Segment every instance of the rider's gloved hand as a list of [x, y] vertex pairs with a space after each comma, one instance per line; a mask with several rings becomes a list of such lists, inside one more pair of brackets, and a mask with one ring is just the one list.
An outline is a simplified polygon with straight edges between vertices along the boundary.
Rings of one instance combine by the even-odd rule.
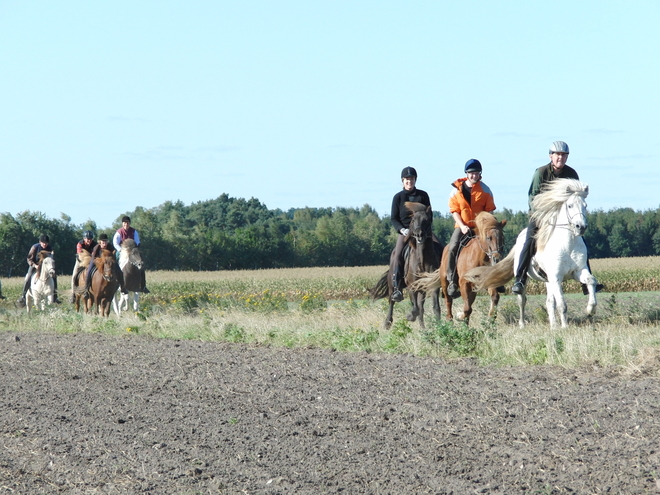
[[402, 228], [400, 231], [400, 232], [403, 236], [407, 236], [409, 233], [409, 229], [405, 228]]

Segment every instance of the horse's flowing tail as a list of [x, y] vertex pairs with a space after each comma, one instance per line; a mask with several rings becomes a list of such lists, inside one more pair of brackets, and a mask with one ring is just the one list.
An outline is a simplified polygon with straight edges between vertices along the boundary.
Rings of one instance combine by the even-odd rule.
[[375, 300], [388, 297], [389, 295], [389, 287], [388, 283], [389, 271], [386, 271], [379, 280], [373, 288], [369, 289], [372, 299]]
[[415, 292], [430, 292], [441, 287], [439, 269], [429, 273], [430, 272], [425, 272], [418, 275], [419, 278], [411, 284], [410, 289]]
[[495, 265], [477, 267], [470, 270], [464, 275], [465, 279], [474, 284], [476, 290], [499, 287], [506, 283], [514, 277], [513, 267], [515, 255], [515, 247], [510, 250], [506, 257]]

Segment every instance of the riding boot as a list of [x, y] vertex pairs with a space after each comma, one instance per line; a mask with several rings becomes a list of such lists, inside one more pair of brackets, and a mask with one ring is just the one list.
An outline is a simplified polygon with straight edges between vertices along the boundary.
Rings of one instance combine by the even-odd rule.
[[391, 300], [395, 302], [399, 302], [403, 300], [403, 296], [402, 292], [400, 288], [401, 276], [401, 270], [399, 266], [396, 266], [393, 271], [392, 276], [392, 289]]
[[535, 252], [535, 247], [536, 243], [533, 230], [530, 225], [528, 229], [526, 238], [520, 254], [519, 264], [515, 275], [516, 279], [514, 284], [511, 289], [513, 294], [523, 294], [527, 278], [527, 272], [532, 258]]

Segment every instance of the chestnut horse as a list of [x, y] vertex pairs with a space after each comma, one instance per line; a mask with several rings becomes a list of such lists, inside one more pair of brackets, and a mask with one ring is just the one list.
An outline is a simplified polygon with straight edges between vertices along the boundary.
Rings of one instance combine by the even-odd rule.
[[[433, 240], [432, 227], [432, 209], [420, 203], [407, 202], [403, 205], [412, 213], [407, 244], [404, 250], [404, 275], [401, 290], [407, 285], [412, 308], [406, 319], [413, 322], [419, 317], [419, 325], [424, 329], [424, 305], [427, 291], [411, 289], [411, 286], [421, 273], [438, 269], [441, 252], [436, 251], [436, 244]], [[369, 290], [374, 300], [389, 297], [389, 309], [384, 324], [384, 328], [389, 328], [393, 320], [393, 308], [395, 303], [391, 297], [393, 290], [392, 279], [389, 268], [381, 277], [374, 287]], [[435, 316], [440, 319], [439, 290], [430, 291]]]
[[[462, 319], [468, 324], [476, 294], [473, 284], [463, 276], [470, 270], [478, 266], [493, 265], [500, 261], [504, 244], [504, 236], [503, 229], [506, 224], [506, 219], [499, 222], [490, 212], [480, 212], [475, 219], [474, 236], [469, 237], [459, 251], [456, 267], [461, 295], [464, 303], [463, 308]], [[447, 319], [453, 319], [452, 305], [454, 300], [448, 296], [447, 288], [449, 283], [446, 274], [449, 253], [446, 249], [442, 257], [440, 268], [434, 272], [423, 274], [413, 286], [418, 290], [431, 291], [441, 286], [447, 309]], [[495, 287], [488, 287], [491, 300], [489, 312], [489, 317], [495, 317], [500, 296]]]
[[108, 318], [114, 297], [119, 287], [119, 281], [116, 275], [115, 268], [116, 261], [113, 253], [107, 250], [103, 250], [101, 256], [93, 260], [97, 269], [93, 272], [91, 285], [90, 294], [86, 301], [86, 312], [89, 312], [96, 303], [96, 312]]

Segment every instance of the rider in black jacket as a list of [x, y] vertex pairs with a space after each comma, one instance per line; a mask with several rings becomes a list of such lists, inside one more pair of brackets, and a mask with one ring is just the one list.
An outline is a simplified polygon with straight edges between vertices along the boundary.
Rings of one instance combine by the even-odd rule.
[[[393, 291], [391, 297], [393, 301], [398, 302], [403, 299], [401, 283], [403, 278], [403, 250], [409, 230], [408, 230], [411, 220], [410, 213], [404, 206], [404, 202], [413, 202], [420, 203], [428, 207], [430, 206], [430, 200], [428, 194], [424, 191], [416, 188], [417, 172], [413, 167], [405, 167], [401, 173], [401, 177], [403, 190], [398, 192], [393, 198], [391, 210], [391, 222], [393, 226], [398, 233], [396, 245], [390, 259], [390, 273], [392, 277]], [[441, 252], [441, 245], [434, 233], [433, 240], [437, 247], [438, 252]]]

